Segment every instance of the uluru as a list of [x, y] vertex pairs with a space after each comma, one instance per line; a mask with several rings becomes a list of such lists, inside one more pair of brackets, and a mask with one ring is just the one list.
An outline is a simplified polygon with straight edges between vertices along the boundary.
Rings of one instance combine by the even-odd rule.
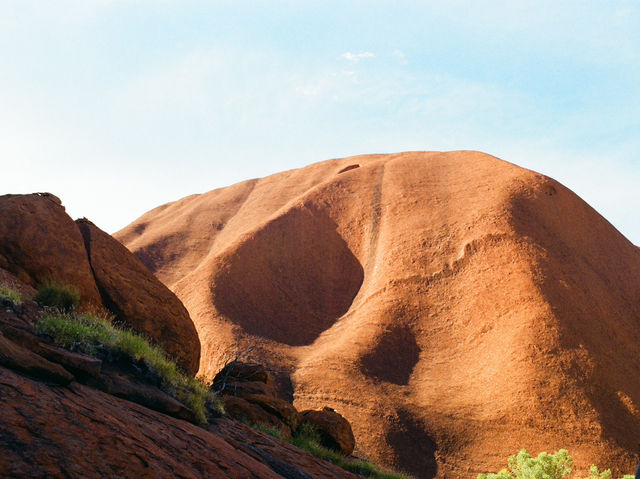
[[640, 1], [609, 2], [455, 1], [44, 1], [0, 1], [0, 479], [640, 479]]
[[463, 478], [503, 468], [507, 456], [524, 448], [533, 453], [567, 448], [574, 458], [576, 471], [585, 475], [591, 463], [609, 467], [618, 475], [636, 470], [640, 438], [640, 250], [568, 188], [548, 177], [474, 150], [366, 155], [331, 160], [183, 198], [153, 209], [114, 235], [182, 301], [197, 331], [201, 346], [198, 374], [212, 379], [228, 360], [249, 351], [275, 373], [277, 388], [298, 410], [332, 408], [353, 426], [357, 453], [418, 478]]

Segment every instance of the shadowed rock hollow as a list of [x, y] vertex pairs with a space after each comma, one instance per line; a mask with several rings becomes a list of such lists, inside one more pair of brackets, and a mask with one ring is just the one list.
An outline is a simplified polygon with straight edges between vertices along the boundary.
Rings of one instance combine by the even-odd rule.
[[199, 372], [212, 377], [228, 357], [252, 346], [272, 366], [291, 375], [297, 409], [332, 407], [352, 423], [358, 449], [373, 459], [421, 477], [467, 477], [503, 467], [507, 456], [524, 447], [533, 453], [568, 448], [581, 475], [593, 463], [612, 468], [614, 474], [632, 473], [637, 462], [637, 441], [640, 431], [640, 251], [576, 195], [550, 178], [475, 151], [417, 152], [338, 159], [196, 195], [154, 209], [115, 235], [185, 302], [203, 344]]
[[225, 259], [225, 263], [214, 275], [212, 293], [214, 303], [219, 311], [249, 334], [266, 338], [285, 344], [295, 346], [310, 344], [348, 310], [363, 281], [363, 268], [336, 230], [336, 226], [327, 215], [303, 207], [289, 210], [285, 214], [274, 219], [237, 246]]

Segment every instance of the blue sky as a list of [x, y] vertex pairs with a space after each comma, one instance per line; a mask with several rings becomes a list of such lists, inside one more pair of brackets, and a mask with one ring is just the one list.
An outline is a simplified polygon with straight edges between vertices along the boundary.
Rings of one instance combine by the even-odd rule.
[[85, 216], [112, 233], [155, 206], [191, 194], [331, 158], [364, 153], [427, 150], [477, 149], [554, 177], [583, 197], [636, 245], [640, 242], [640, 3], [636, 1], [358, 1], [283, 1], [59, 0], [55, 2], [0, 0], [0, 161], [3, 179], [0, 194], [49, 190], [61, 197], [72, 217]]

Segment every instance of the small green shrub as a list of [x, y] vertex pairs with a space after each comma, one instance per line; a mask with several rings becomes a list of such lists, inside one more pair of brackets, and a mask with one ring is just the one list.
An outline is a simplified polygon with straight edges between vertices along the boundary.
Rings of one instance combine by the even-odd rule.
[[144, 360], [150, 369], [159, 376], [161, 389], [191, 408], [201, 424], [207, 424], [208, 409], [222, 413], [222, 406], [220, 401], [202, 381], [182, 373], [175, 363], [169, 359], [160, 347], [151, 345], [145, 338], [131, 331], [114, 326], [108, 320], [89, 314], [82, 314], [54, 311], [44, 314], [38, 325], [39, 331], [50, 336], [57, 345], [67, 349], [95, 356], [99, 356], [109, 352], [123, 353], [137, 360]]
[[53, 282], [46, 282], [39, 287], [35, 296], [34, 295], [34, 300], [42, 306], [53, 307], [65, 311], [70, 311], [78, 306], [80, 299], [80, 295], [79, 291], [75, 286], [58, 284]]
[[610, 469], [607, 469], [601, 472], [599, 470], [595, 465], [590, 466], [589, 474], [589, 478], [586, 479], [611, 479], [612, 474]]
[[[571, 474], [573, 467], [573, 460], [569, 455], [567, 450], [563, 449], [558, 450], [555, 454], [540, 453], [537, 458], [533, 458], [524, 448], [516, 455], [510, 456], [508, 460], [508, 465], [509, 469], [503, 469], [497, 473], [479, 474], [477, 479], [561, 479]], [[586, 479], [611, 479], [612, 474], [610, 469], [600, 472], [596, 466], [592, 465], [589, 472], [590, 477]], [[630, 475], [626, 475], [621, 479], [632, 479], [636, 476]]]
[[[607, 469], [601, 472], [599, 470], [595, 465], [591, 465], [589, 472], [589, 477], [584, 479], [612, 479], [612, 474], [610, 469]], [[623, 475], [622, 479], [635, 479], [635, 475]]]
[[561, 449], [554, 454], [540, 453], [537, 458], [532, 458], [526, 450], [522, 449], [518, 454], [509, 457], [508, 462], [509, 470], [504, 469], [497, 473], [479, 474], [477, 479], [534, 479], [543, 477], [547, 479], [561, 479], [572, 472], [573, 462], [569, 455], [567, 450]]
[[18, 305], [22, 303], [22, 297], [18, 290], [15, 289], [8, 285], [0, 285], [0, 301], [6, 301], [14, 305]]

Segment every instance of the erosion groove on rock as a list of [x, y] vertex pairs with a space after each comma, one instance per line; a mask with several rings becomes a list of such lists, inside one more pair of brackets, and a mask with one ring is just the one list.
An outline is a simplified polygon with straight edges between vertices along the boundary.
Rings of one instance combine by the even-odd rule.
[[640, 425], [637, 419], [640, 397], [640, 251], [571, 191], [549, 178], [479, 152], [461, 151], [369, 155], [333, 160], [193, 196], [154, 209], [114, 236], [147, 262], [184, 303], [196, 325], [203, 346], [199, 372], [212, 377], [230, 356], [251, 347], [274, 369], [290, 374], [298, 410], [331, 406], [351, 422], [359, 450], [377, 462], [413, 473], [417, 478], [474, 477], [477, 473], [501, 469], [505, 458], [525, 446], [532, 453], [568, 448], [575, 461], [577, 474], [585, 475], [591, 463], [613, 468], [614, 476], [635, 470]]

